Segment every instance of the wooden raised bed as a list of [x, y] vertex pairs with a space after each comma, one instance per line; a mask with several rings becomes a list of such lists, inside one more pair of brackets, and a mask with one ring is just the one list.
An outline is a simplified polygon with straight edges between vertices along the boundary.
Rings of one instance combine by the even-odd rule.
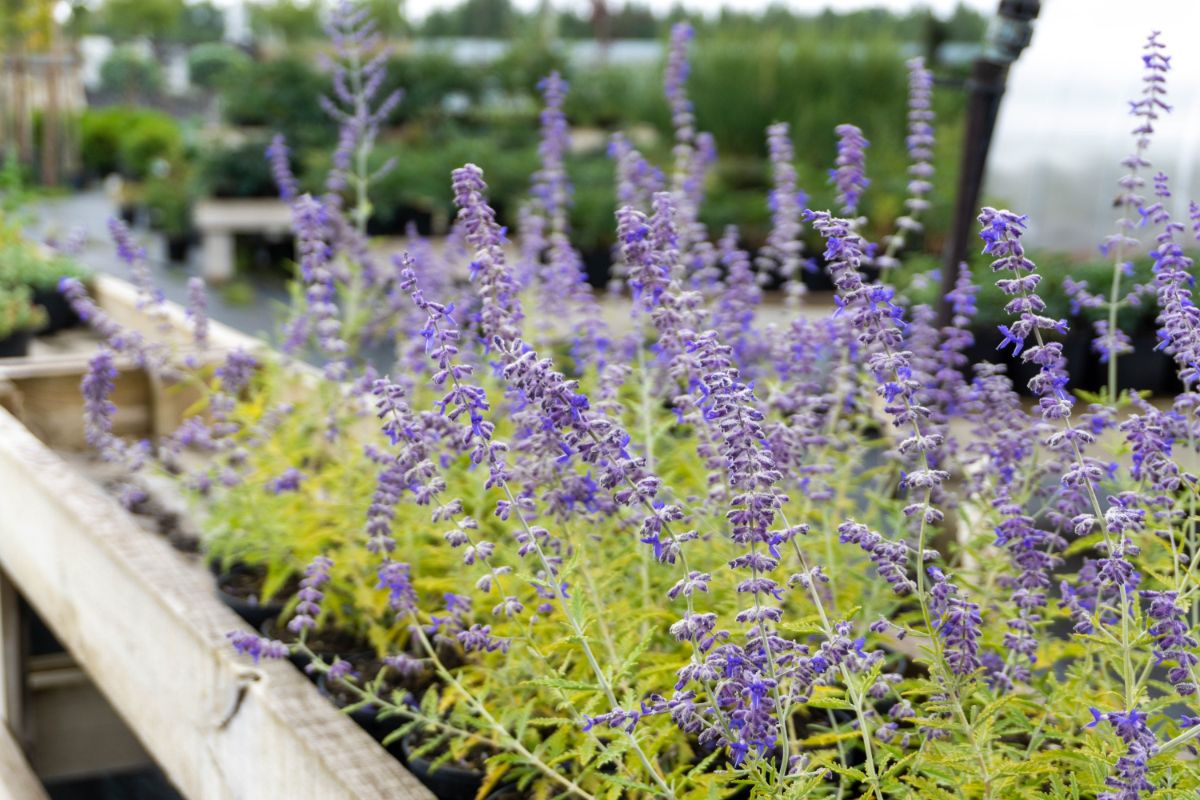
[[[0, 666], [0, 713], [9, 730], [0, 729], [0, 798], [42, 798], [17, 744], [28, 737], [24, 708], [29, 688], [15, 632], [14, 589], [31, 604], [181, 793], [190, 798], [276, 798], [425, 800], [433, 796], [391, 756], [325, 699], [305, 677], [286, 661], [254, 665], [232, 652], [225, 634], [246, 625], [214, 597], [212, 578], [195, 557], [177, 551], [163, 538], [143, 529], [114, 499], [50, 448], [78, 449], [83, 439], [78, 385], [89, 354], [0, 361], [0, 633], [4, 646]], [[148, 434], [173, 422], [182, 401], [127, 363], [117, 384], [126, 401], [117, 432]], [[114, 317], [128, 324], [137, 320], [132, 287], [112, 279], [99, 280], [96, 300]], [[209, 337], [218, 348], [263, 345], [214, 322]], [[167, 317], [176, 336], [184, 333], [182, 310], [172, 306]]]

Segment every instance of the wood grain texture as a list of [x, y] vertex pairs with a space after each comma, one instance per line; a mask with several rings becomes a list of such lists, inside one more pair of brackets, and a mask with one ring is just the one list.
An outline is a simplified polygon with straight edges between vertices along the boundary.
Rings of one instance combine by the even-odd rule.
[[86, 671], [170, 779], [187, 797], [206, 800], [274, 798], [428, 800], [432, 796], [388, 754], [317, 693], [311, 684], [285, 661], [254, 665], [234, 655], [224, 636], [244, 623], [214, 598], [210, 576], [160, 539], [143, 531], [110, 497], [68, 467], [7, 412], [0, 410], [0, 566]]
[[4, 726], [0, 725], [0, 800], [49, 800], [47, 793], [27, 762], [20, 748]]

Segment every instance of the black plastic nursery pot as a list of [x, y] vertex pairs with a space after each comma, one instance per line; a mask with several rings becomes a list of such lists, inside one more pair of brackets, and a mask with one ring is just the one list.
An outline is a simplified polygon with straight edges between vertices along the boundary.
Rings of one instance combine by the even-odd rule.
[[[1153, 333], [1135, 333], [1131, 338], [1133, 352], [1124, 355], [1118, 360], [1117, 389], [1119, 393], [1128, 390], [1148, 392], [1153, 396], [1173, 395], [1182, 389], [1172, 357], [1155, 348], [1159, 340]], [[1092, 348], [1092, 333], [1087, 327], [1072, 330], [1063, 340], [1063, 354], [1068, 363], [1069, 388], [1095, 392], [1107, 386], [1108, 368]], [[967, 378], [973, 376], [973, 366], [984, 361], [1004, 365], [1016, 392], [1028, 395], [1028, 382], [1038, 371], [1037, 367], [1011, 355], [1011, 346], [1002, 351], [997, 348], [1003, 338], [997, 330], [991, 327], [972, 331], [976, 342], [963, 352], [968, 357]]]
[[168, 261], [173, 264], [181, 264], [187, 261], [188, 254], [191, 244], [191, 238], [186, 236], [170, 236], [166, 237], [166, 253]]
[[407, 769], [416, 777], [440, 800], [467, 800], [475, 798], [483, 782], [484, 772], [449, 762], [433, 768], [431, 760], [422, 755], [413, 755], [418, 746], [414, 734], [409, 734], [401, 739], [401, 749]]
[[39, 333], [46, 334], [51, 334], [78, 326], [82, 322], [67, 299], [60, 293], [56, 287], [35, 288], [32, 293], [32, 300], [35, 305], [42, 306], [46, 312], [47, 322]]
[[[383, 744], [384, 740], [404, 723], [400, 717], [379, 718], [379, 709], [373, 706], [361, 706], [347, 713], [349, 717], [360, 727], [395, 757], [403, 761], [404, 755], [401, 740]], [[330, 689], [326, 674], [321, 674], [317, 679], [316, 684], [320, 693], [340, 708], [347, 708], [343, 698]]]
[[33, 336], [32, 331], [28, 330], [15, 331], [7, 337], [0, 340], [0, 358], [16, 358], [28, 356], [30, 346]]
[[255, 629], [260, 629], [267, 623], [276, 619], [284, 612], [284, 602], [273, 600], [259, 601], [258, 590], [248, 591], [247, 587], [257, 584], [261, 587], [261, 573], [251, 566], [239, 563], [222, 570], [215, 561], [209, 567], [216, 579], [216, 593], [223, 603], [233, 610], [244, 620]]
[[[1004, 338], [995, 327], [972, 330], [975, 342], [963, 352], [969, 361], [965, 368], [968, 381], [974, 376], [974, 365], [985, 362], [1006, 366], [1006, 373], [1012, 381], [1013, 387], [1019, 394], [1029, 395], [1028, 383], [1039, 371], [1038, 367], [1012, 355], [1012, 348], [998, 349]], [[1063, 341], [1063, 354], [1066, 359], [1071, 388], [1094, 389], [1094, 363], [1097, 359], [1090, 349], [1090, 334], [1071, 332]]]
[[[1159, 342], [1158, 337], [1151, 333], [1135, 335], [1131, 340], [1133, 352], [1120, 357], [1117, 363], [1117, 377], [1118, 391], [1122, 392], [1128, 389], [1149, 391], [1154, 395], [1165, 395], [1174, 396], [1183, 390], [1182, 382], [1178, 378], [1177, 367], [1172, 357], [1160, 350], [1155, 349]], [[1101, 383], [1107, 380], [1107, 365], [1099, 365], [1102, 371]]]

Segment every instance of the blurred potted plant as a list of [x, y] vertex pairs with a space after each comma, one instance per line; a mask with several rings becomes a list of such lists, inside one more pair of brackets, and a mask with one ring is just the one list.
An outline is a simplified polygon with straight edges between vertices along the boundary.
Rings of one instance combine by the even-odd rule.
[[152, 226], [161, 231], [165, 238], [167, 258], [170, 263], [181, 263], [185, 261], [193, 237], [192, 214], [194, 194], [190, 171], [185, 164], [178, 162], [168, 164], [164, 162], [162, 166], [145, 185], [143, 200], [149, 212]]
[[44, 309], [33, 304], [31, 291], [25, 286], [0, 287], [0, 358], [24, 357], [28, 355], [29, 345], [35, 331], [45, 324], [46, 314]]
[[64, 277], [86, 281], [90, 273], [70, 258], [61, 255], [45, 256], [27, 242], [13, 242], [0, 246], [0, 287], [25, 287], [31, 294], [33, 304], [44, 309], [45, 323], [36, 333], [48, 334], [73, 327], [79, 323], [79, 318], [58, 289], [59, 283]]

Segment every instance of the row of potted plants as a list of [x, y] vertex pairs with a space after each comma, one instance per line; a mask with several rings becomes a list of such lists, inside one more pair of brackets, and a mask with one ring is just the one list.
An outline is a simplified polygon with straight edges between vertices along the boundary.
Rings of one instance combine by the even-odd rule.
[[17, 219], [10, 219], [0, 211], [0, 357], [26, 356], [33, 335], [48, 335], [77, 325], [80, 321], [57, 287], [63, 278], [86, 279], [88, 273], [67, 255], [49, 252], [44, 247], [24, 240]]
[[[938, 329], [929, 306], [905, 302], [895, 288], [932, 188], [932, 76], [918, 60], [909, 65], [909, 210], [890, 237], [869, 243], [858, 220], [869, 144], [857, 127], [842, 125], [831, 175], [839, 211], [805, 209], [786, 125], [767, 131], [774, 172], [771, 239], [758, 254], [743, 252], [734, 229], [713, 237], [699, 220], [712, 156], [686, 94], [688, 27], [675, 28], [663, 86], [676, 128], [675, 165], [661, 172], [621, 138], [614, 145], [620, 273], [613, 291], [629, 303], [628, 326], [608, 327], [568, 234], [566, 83], [553, 74], [543, 83], [541, 164], [519, 219], [515, 258], [490, 203], [483, 171], [468, 163], [451, 176], [458, 215], [451, 243], [439, 254], [417, 237], [388, 264], [365, 248], [373, 141], [394, 102], [378, 95], [379, 43], [362, 11], [344, 3], [331, 21], [338, 56], [332, 105], [344, 135], [323, 195], [298, 194], [281, 139], [269, 151], [281, 195], [293, 208], [300, 280], [280, 352], [211, 352], [200, 282], [188, 307], [194, 339], [184, 353], [119, 328], [69, 279], [64, 291], [107, 340], [82, 383], [89, 442], [130, 473], [121, 497], [133, 507], [146, 499], [137, 475], [158, 468], [190, 488], [205, 526], [204, 547], [226, 591], [247, 601], [260, 633], [230, 632], [231, 645], [250, 658], [294, 658], [341, 704], [446, 797], [812, 797], [1137, 797], [1195, 792], [1200, 774], [1183, 753], [1200, 733], [1190, 705], [1196, 694], [1196, 483], [1183, 460], [1195, 453], [1198, 324], [1178, 224], [1166, 213], [1167, 177], [1154, 178], [1154, 201], [1140, 194], [1169, 65], [1156, 34], [1146, 42], [1145, 77], [1112, 256], [1111, 294], [1077, 286], [1072, 295], [1109, 316], [1096, 342], [1116, 364], [1132, 349], [1115, 325], [1124, 307], [1155, 298], [1160, 335], [1186, 389], [1167, 410], [1109, 382], [1079, 414], [1060, 340], [1068, 324], [1045, 313], [1040, 273], [1022, 248], [1023, 216], [983, 208], [980, 233], [1006, 301], [1001, 345], [1022, 355], [1037, 406], [1023, 404], [1004, 368], [986, 363], [963, 375], [977, 290], [965, 269], [953, 294], [954, 324]], [[193, 415], [160, 442], [130, 443], [111, 434], [113, 352], [201, 394]], [[827, 242], [823, 260], [838, 297], [835, 313], [772, 326], [757, 318], [763, 276], [800, 296], [806, 225]], [[1157, 234], [1152, 287], [1120, 291], [1140, 218]], [[121, 226], [117, 248], [130, 262], [147, 314], [161, 304]], [[395, 352], [383, 371], [366, 359], [383, 344]], [[450, 280], [458, 261], [470, 263], [468, 287]]]

